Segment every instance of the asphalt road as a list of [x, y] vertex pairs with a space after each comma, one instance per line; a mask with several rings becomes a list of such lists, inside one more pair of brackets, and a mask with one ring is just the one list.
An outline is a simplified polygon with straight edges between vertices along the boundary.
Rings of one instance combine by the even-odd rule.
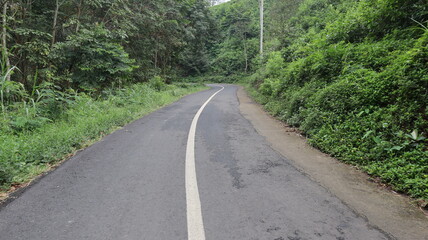
[[[137, 239], [158, 240], [189, 239], [187, 219], [189, 207], [185, 197], [189, 183], [185, 180], [186, 162], [186, 149], [191, 122], [200, 108], [221, 87], [214, 87], [209, 90], [190, 95], [177, 102], [138, 120], [113, 133], [75, 156], [28, 188], [17, 198], [0, 209], [0, 240], [45, 240], [78, 239], [105, 240]], [[202, 226], [206, 239], [220, 240], [235, 239], [270, 239], [274, 240], [297, 239], [391, 239], [388, 235], [369, 223], [327, 190], [298, 170], [285, 158], [273, 150], [266, 141], [240, 113], [238, 100], [236, 95], [237, 87], [227, 85], [206, 106], [197, 122], [194, 151], [200, 210], [203, 222], [197, 223]]]

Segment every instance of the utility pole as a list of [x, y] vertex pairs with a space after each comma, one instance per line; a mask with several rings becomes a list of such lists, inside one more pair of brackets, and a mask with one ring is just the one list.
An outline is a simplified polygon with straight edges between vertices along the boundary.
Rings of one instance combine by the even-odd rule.
[[264, 14], [264, 0], [259, 0], [260, 16], [260, 55], [264, 54], [263, 53], [263, 34], [264, 26], [263, 22]]

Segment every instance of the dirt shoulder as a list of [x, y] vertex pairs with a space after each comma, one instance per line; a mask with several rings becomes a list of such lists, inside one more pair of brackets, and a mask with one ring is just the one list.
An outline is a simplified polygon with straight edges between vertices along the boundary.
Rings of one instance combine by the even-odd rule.
[[373, 182], [368, 175], [360, 171], [354, 167], [343, 163], [331, 157], [308, 145], [305, 138], [298, 134], [294, 129], [289, 127], [272, 117], [263, 110], [262, 106], [254, 102], [247, 94], [241, 86], [238, 91], [238, 97], [240, 104], [240, 110], [243, 116], [251, 122], [260, 135], [265, 137], [274, 149], [291, 161], [312, 179], [326, 188], [357, 213], [367, 218], [370, 223], [399, 239], [408, 240], [428, 240], [428, 218], [417, 206], [410, 198], [395, 193], [385, 188], [380, 187], [378, 183]]

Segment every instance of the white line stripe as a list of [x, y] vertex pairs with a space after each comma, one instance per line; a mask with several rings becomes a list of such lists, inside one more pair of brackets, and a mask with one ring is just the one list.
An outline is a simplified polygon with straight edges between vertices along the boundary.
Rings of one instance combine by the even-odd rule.
[[185, 172], [186, 201], [187, 209], [187, 220], [188, 240], [205, 240], [205, 233], [204, 229], [201, 209], [201, 205], [198, 188], [197, 182], [195, 162], [195, 137], [196, 127], [199, 117], [206, 106], [215, 95], [224, 89], [223, 85], [220, 90], [214, 93], [201, 107], [198, 111], [193, 119], [189, 132], [186, 151]]

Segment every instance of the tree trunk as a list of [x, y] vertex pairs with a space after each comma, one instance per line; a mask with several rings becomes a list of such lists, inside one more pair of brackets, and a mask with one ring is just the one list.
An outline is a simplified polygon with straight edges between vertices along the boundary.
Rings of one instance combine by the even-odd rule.
[[52, 28], [52, 32], [51, 47], [55, 44], [56, 38], [56, 29], [58, 14], [60, 5], [59, 0], [56, 0], [56, 5], [54, 15], [53, 23]]
[[[2, 45], [3, 59], [5, 62], [6, 66], [6, 70], [7, 72], [10, 68], [10, 60], [8, 55], [7, 42], [7, 15], [8, 1], [6, 0], [3, 5], [2, 18]], [[7, 74], [6, 79], [8, 81], [10, 81], [10, 74]]]
[[77, 17], [76, 30], [75, 28], [76, 34], [79, 30], [80, 26], [80, 18], [82, 11], [83, 4], [83, 0], [80, 0], [78, 5], [77, 8]]

